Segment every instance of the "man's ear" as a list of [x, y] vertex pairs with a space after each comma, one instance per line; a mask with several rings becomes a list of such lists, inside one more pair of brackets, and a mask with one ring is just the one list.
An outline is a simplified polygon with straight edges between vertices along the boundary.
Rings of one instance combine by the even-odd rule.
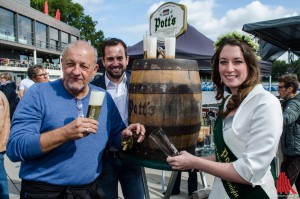
[[292, 88], [291, 86], [286, 89], [291, 93], [293, 93], [293, 86]]
[[128, 66], [129, 60], [129, 56], [127, 56], [127, 62], [126, 62]]
[[94, 69], [94, 74], [96, 74], [97, 70], [98, 72], [99, 67], [98, 63], [97, 65], [96, 63]]

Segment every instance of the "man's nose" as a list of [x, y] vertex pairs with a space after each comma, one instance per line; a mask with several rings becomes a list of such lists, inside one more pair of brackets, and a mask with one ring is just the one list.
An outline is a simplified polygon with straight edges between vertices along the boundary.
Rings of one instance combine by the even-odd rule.
[[120, 62], [119, 62], [117, 58], [114, 59], [112, 64], [115, 65], [119, 65]]
[[75, 75], [76, 74], [80, 74], [80, 68], [79, 64], [76, 64], [73, 71]]

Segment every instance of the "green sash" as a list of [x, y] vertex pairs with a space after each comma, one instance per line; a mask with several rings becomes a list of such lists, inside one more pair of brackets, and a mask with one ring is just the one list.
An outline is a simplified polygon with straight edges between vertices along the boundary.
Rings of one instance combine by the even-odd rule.
[[[261, 186], [257, 186], [253, 187], [251, 185], [247, 185], [238, 183], [229, 182], [225, 180], [222, 180], [223, 185], [228, 195], [231, 199], [252, 199], [256, 198], [263, 199], [269, 199], [268, 195], [264, 191]], [[226, 144], [223, 138], [223, 122], [221, 117], [218, 117], [215, 123], [214, 130], [214, 137], [215, 147], [216, 161], [219, 162], [233, 162], [238, 159], [237, 158], [231, 151]], [[222, 110], [224, 106], [226, 99], [225, 99], [220, 106], [220, 110]]]

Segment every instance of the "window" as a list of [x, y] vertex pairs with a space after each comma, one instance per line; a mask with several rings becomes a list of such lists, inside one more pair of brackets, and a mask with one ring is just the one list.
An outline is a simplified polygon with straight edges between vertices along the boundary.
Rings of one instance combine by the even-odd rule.
[[38, 22], [36, 22], [36, 26], [35, 30], [36, 36], [36, 45], [37, 47], [46, 48], [47, 46], [47, 40], [46, 25]]
[[18, 23], [19, 29], [18, 27], [19, 35], [19, 43], [26, 44], [30, 44], [31, 46], [33, 42], [32, 35], [32, 20], [26, 17], [20, 15], [18, 19]]
[[15, 41], [16, 35], [15, 36], [14, 18], [14, 13], [5, 9], [4, 9], [0, 7], [0, 39], [2, 39], [10, 41]]
[[75, 36], [71, 35], [71, 42], [77, 41], [79, 39]]
[[64, 32], [61, 32], [61, 49], [62, 51], [69, 42], [68, 38], [68, 34]]
[[58, 37], [59, 39], [58, 34], [58, 30], [54, 28], [50, 27], [50, 49], [52, 50], [56, 50], [58, 51], [59, 49], [59, 45], [58, 47], [59, 42]]

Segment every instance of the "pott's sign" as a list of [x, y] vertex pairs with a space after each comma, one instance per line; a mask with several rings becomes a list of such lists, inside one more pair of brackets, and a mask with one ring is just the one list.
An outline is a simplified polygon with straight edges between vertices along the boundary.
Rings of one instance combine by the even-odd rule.
[[187, 28], [187, 9], [185, 5], [173, 3], [174, 2], [169, 2], [160, 6], [156, 11], [151, 14], [150, 19], [150, 35], [153, 36], [157, 37], [158, 41], [163, 42], [165, 37], [175, 36], [177, 37], [185, 32]]

